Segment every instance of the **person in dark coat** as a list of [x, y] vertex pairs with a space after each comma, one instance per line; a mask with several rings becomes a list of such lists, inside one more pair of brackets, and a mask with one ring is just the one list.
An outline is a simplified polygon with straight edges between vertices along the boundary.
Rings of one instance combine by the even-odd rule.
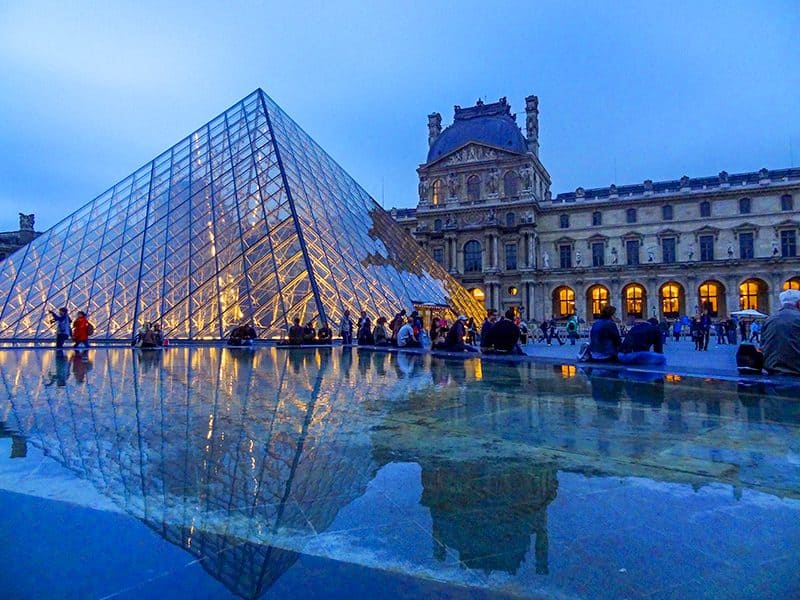
[[637, 364], [658, 365], [666, 363], [663, 351], [663, 336], [658, 326], [658, 321], [654, 318], [647, 321], [636, 321], [627, 333], [621, 344], [618, 356], [619, 361], [624, 364]]
[[466, 325], [467, 317], [464, 315], [460, 315], [448, 332], [443, 345], [441, 349], [449, 351], [462, 352], [477, 352], [477, 349], [464, 343], [464, 339], [466, 335]]
[[497, 320], [497, 311], [493, 309], [488, 309], [486, 317], [482, 325], [480, 333], [480, 345], [481, 349], [486, 348], [491, 348], [490, 331]]
[[494, 324], [489, 333], [491, 348], [488, 347], [482, 350], [487, 353], [493, 353], [523, 355], [525, 354], [518, 343], [521, 335], [520, 328], [514, 323], [514, 313], [512, 309], [506, 312], [504, 317], [500, 319]]
[[602, 307], [599, 318], [595, 321], [590, 332], [590, 342], [586, 359], [595, 362], [616, 362], [619, 349], [621, 344], [621, 340], [619, 330], [613, 318], [617, 308], [609, 304]]

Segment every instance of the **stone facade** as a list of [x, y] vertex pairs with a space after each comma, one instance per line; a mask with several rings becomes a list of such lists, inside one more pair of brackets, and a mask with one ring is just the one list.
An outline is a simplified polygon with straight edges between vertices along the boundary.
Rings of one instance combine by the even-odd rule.
[[394, 216], [428, 252], [489, 307], [504, 309], [515, 306], [528, 318], [563, 317], [575, 313], [591, 321], [605, 302], [618, 306], [620, 316], [665, 317], [694, 314], [705, 304], [721, 317], [741, 308], [753, 308], [767, 313], [777, 309], [777, 292], [787, 286], [800, 287], [800, 260], [797, 249], [800, 232], [800, 168], [794, 168], [698, 178], [683, 177], [677, 180], [578, 190], [551, 196], [549, 175], [538, 157], [538, 98], [526, 98], [526, 137], [522, 134], [506, 101], [455, 109], [454, 123], [442, 131], [439, 113], [429, 115], [429, 159], [419, 167], [419, 202], [417, 208], [396, 210]]
[[19, 213], [20, 230], [12, 232], [0, 232], [0, 260], [4, 260], [7, 256], [37, 237], [41, 233], [34, 230], [34, 224], [35, 218], [34, 214], [27, 215]]

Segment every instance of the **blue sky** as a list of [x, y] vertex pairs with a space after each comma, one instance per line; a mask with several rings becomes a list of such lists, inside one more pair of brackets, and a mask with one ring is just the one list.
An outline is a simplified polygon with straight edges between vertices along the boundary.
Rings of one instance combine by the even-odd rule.
[[535, 92], [540, 98], [540, 156], [552, 176], [554, 193], [589, 187], [664, 179], [800, 165], [800, 0], [755, 2], [470, 2], [159, 2], [34, 2], [0, 0], [0, 232], [18, 228], [18, 212], [36, 212], [38, 230], [45, 230], [256, 88], [261, 87], [385, 207], [416, 204], [417, 168], [427, 153], [427, 114], [438, 110], [449, 125], [453, 106], [506, 96], [524, 126], [524, 96]]

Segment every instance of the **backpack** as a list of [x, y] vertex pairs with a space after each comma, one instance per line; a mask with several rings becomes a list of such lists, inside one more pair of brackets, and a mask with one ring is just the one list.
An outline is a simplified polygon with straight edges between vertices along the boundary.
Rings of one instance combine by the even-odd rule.
[[92, 336], [94, 332], [94, 326], [90, 322], [88, 323], [87, 324], [87, 334], [88, 336]]

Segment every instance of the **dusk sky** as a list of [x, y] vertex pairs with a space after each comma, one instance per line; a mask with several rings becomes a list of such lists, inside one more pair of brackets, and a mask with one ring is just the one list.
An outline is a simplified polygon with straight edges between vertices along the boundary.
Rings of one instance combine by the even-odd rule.
[[552, 176], [554, 194], [575, 189], [665, 179], [790, 167], [800, 164], [800, 0], [756, 2], [513, 2], [145, 2], [35, 2], [0, 0], [0, 232], [18, 229], [18, 212], [36, 213], [36, 230], [45, 230], [260, 86], [367, 190], [387, 207], [416, 205], [417, 169], [427, 153], [427, 114], [438, 110], [445, 126], [452, 122], [454, 104], [465, 106], [506, 96], [524, 128], [524, 96], [534, 93], [540, 98], [540, 157]]

